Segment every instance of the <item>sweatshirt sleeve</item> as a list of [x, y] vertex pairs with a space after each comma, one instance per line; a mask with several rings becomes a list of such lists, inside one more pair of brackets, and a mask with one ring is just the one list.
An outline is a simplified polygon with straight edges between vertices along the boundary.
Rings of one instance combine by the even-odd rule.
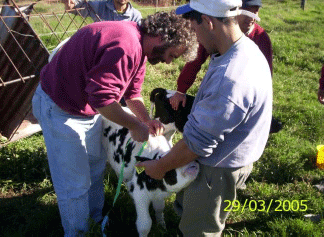
[[271, 40], [269, 36], [263, 28], [257, 24], [255, 24], [255, 26], [253, 30], [248, 36], [250, 39], [256, 43], [261, 51], [264, 55], [268, 62], [271, 72], [272, 75], [273, 73], [273, 52]]
[[[87, 3], [82, 0], [75, 0], [75, 5], [74, 9], [78, 9], [78, 13], [76, 12], [70, 11], [73, 13], [77, 15], [79, 14], [83, 17], [87, 17], [90, 13], [89, 12], [89, 8], [87, 7]], [[95, 7], [91, 2], [92, 7], [91, 5], [92, 8]]]
[[134, 9], [132, 19], [129, 20], [139, 23], [138, 24], [138, 25], [142, 25], [141, 24], [142, 17], [141, 12], [136, 9]]
[[266, 32], [264, 31], [261, 37], [262, 37], [261, 42], [263, 43], [259, 44], [259, 46], [260, 49], [266, 58], [268, 62], [271, 72], [272, 75], [273, 73], [273, 61], [272, 46], [270, 38]]
[[197, 56], [195, 60], [187, 63], [186, 64], [182, 70], [178, 78], [177, 83], [177, 91], [181, 92], [182, 93], [186, 93], [189, 88], [191, 87], [195, 80], [197, 75], [200, 70], [202, 65], [207, 59], [209, 55], [204, 47], [200, 44], [199, 45]]
[[102, 56], [98, 57], [98, 63], [88, 72], [87, 77], [87, 83], [85, 91], [87, 92], [88, 96], [89, 103], [92, 107], [97, 108], [104, 107], [110, 104], [115, 101], [119, 101], [123, 93], [128, 85], [129, 85], [132, 78], [132, 72], [136, 66], [133, 60], [133, 58], [125, 54], [123, 49], [119, 47], [113, 47], [111, 48], [106, 48]]
[[[101, 20], [100, 18], [103, 18], [102, 14], [100, 14], [100, 9], [105, 7], [104, 2], [102, 1], [88, 1], [86, 2], [82, 0], [75, 0], [76, 5], [75, 5], [74, 9], [81, 8], [79, 9], [78, 9], [78, 13], [72, 11], [73, 15], [74, 14], [80, 15], [85, 18], [89, 16], [93, 19], [94, 22], [97, 22]], [[99, 15], [99, 19], [98, 17]]]
[[139, 97], [141, 97], [142, 83], [143, 85], [146, 69], [146, 58], [143, 64], [142, 62], [142, 64], [140, 68], [136, 74], [135, 78], [131, 81], [124, 95], [125, 100]]

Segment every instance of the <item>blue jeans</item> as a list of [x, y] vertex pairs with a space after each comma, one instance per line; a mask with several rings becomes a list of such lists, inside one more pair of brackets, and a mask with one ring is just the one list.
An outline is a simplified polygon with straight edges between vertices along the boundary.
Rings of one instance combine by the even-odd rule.
[[47, 151], [48, 160], [52, 179], [57, 197], [63, 228], [66, 236], [80, 236], [88, 230], [88, 224], [89, 216], [97, 222], [101, 221], [102, 217], [102, 210], [104, 202], [104, 195], [103, 178], [106, 162], [106, 155], [101, 145], [102, 123], [101, 116], [97, 115], [91, 117], [75, 116], [68, 113], [59, 108], [43, 90], [39, 85], [32, 100], [33, 108], [33, 114], [37, 119], [42, 129]]

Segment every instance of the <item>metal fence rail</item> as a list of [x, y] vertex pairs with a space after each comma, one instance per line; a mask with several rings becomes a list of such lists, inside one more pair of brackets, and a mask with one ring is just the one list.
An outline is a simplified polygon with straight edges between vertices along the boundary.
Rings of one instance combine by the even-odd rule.
[[[5, 0], [0, 6], [0, 101], [1, 105], [0, 110], [0, 135], [5, 136], [10, 141], [17, 140], [13, 137], [18, 134], [19, 138], [29, 134], [22, 135], [18, 130], [26, 117], [29, 123], [31, 121], [35, 122], [31, 115], [31, 102], [32, 96], [39, 82], [39, 73], [43, 66], [48, 62], [49, 50], [55, 47], [66, 38], [71, 36], [75, 32], [82, 27], [92, 22], [87, 16], [84, 17], [80, 14], [81, 8], [76, 10], [68, 11], [63, 10], [59, 12], [45, 13], [40, 12], [35, 9], [35, 2], [26, 6], [18, 6], [14, 0]], [[87, 4], [89, 14], [93, 9]], [[101, 20], [98, 15], [98, 21]]]

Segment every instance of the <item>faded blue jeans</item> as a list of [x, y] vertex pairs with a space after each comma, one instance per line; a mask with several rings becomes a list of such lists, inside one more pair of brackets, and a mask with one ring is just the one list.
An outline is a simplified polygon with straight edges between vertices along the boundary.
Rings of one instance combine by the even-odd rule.
[[37, 119], [42, 129], [47, 151], [48, 161], [52, 179], [57, 197], [60, 214], [65, 236], [82, 236], [88, 229], [89, 216], [97, 222], [101, 221], [102, 217], [102, 210], [104, 202], [104, 195], [103, 178], [106, 162], [106, 156], [103, 150], [101, 143], [102, 123], [101, 116], [97, 115], [92, 117], [75, 116], [68, 113], [59, 108], [43, 90], [39, 85], [32, 100], [33, 108], [33, 114]]

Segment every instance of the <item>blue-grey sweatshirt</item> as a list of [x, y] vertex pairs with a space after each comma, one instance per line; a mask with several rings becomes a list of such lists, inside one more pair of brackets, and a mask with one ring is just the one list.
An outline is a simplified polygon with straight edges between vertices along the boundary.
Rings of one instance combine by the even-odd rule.
[[247, 37], [243, 35], [226, 53], [218, 57], [212, 56], [208, 69], [197, 94], [190, 114], [184, 129], [183, 137], [189, 148], [199, 156], [198, 161], [204, 165], [231, 168], [243, 167], [252, 163], [260, 158], [264, 150], [269, 134], [270, 126], [272, 115], [272, 80], [269, 65], [266, 59], [256, 44]]

